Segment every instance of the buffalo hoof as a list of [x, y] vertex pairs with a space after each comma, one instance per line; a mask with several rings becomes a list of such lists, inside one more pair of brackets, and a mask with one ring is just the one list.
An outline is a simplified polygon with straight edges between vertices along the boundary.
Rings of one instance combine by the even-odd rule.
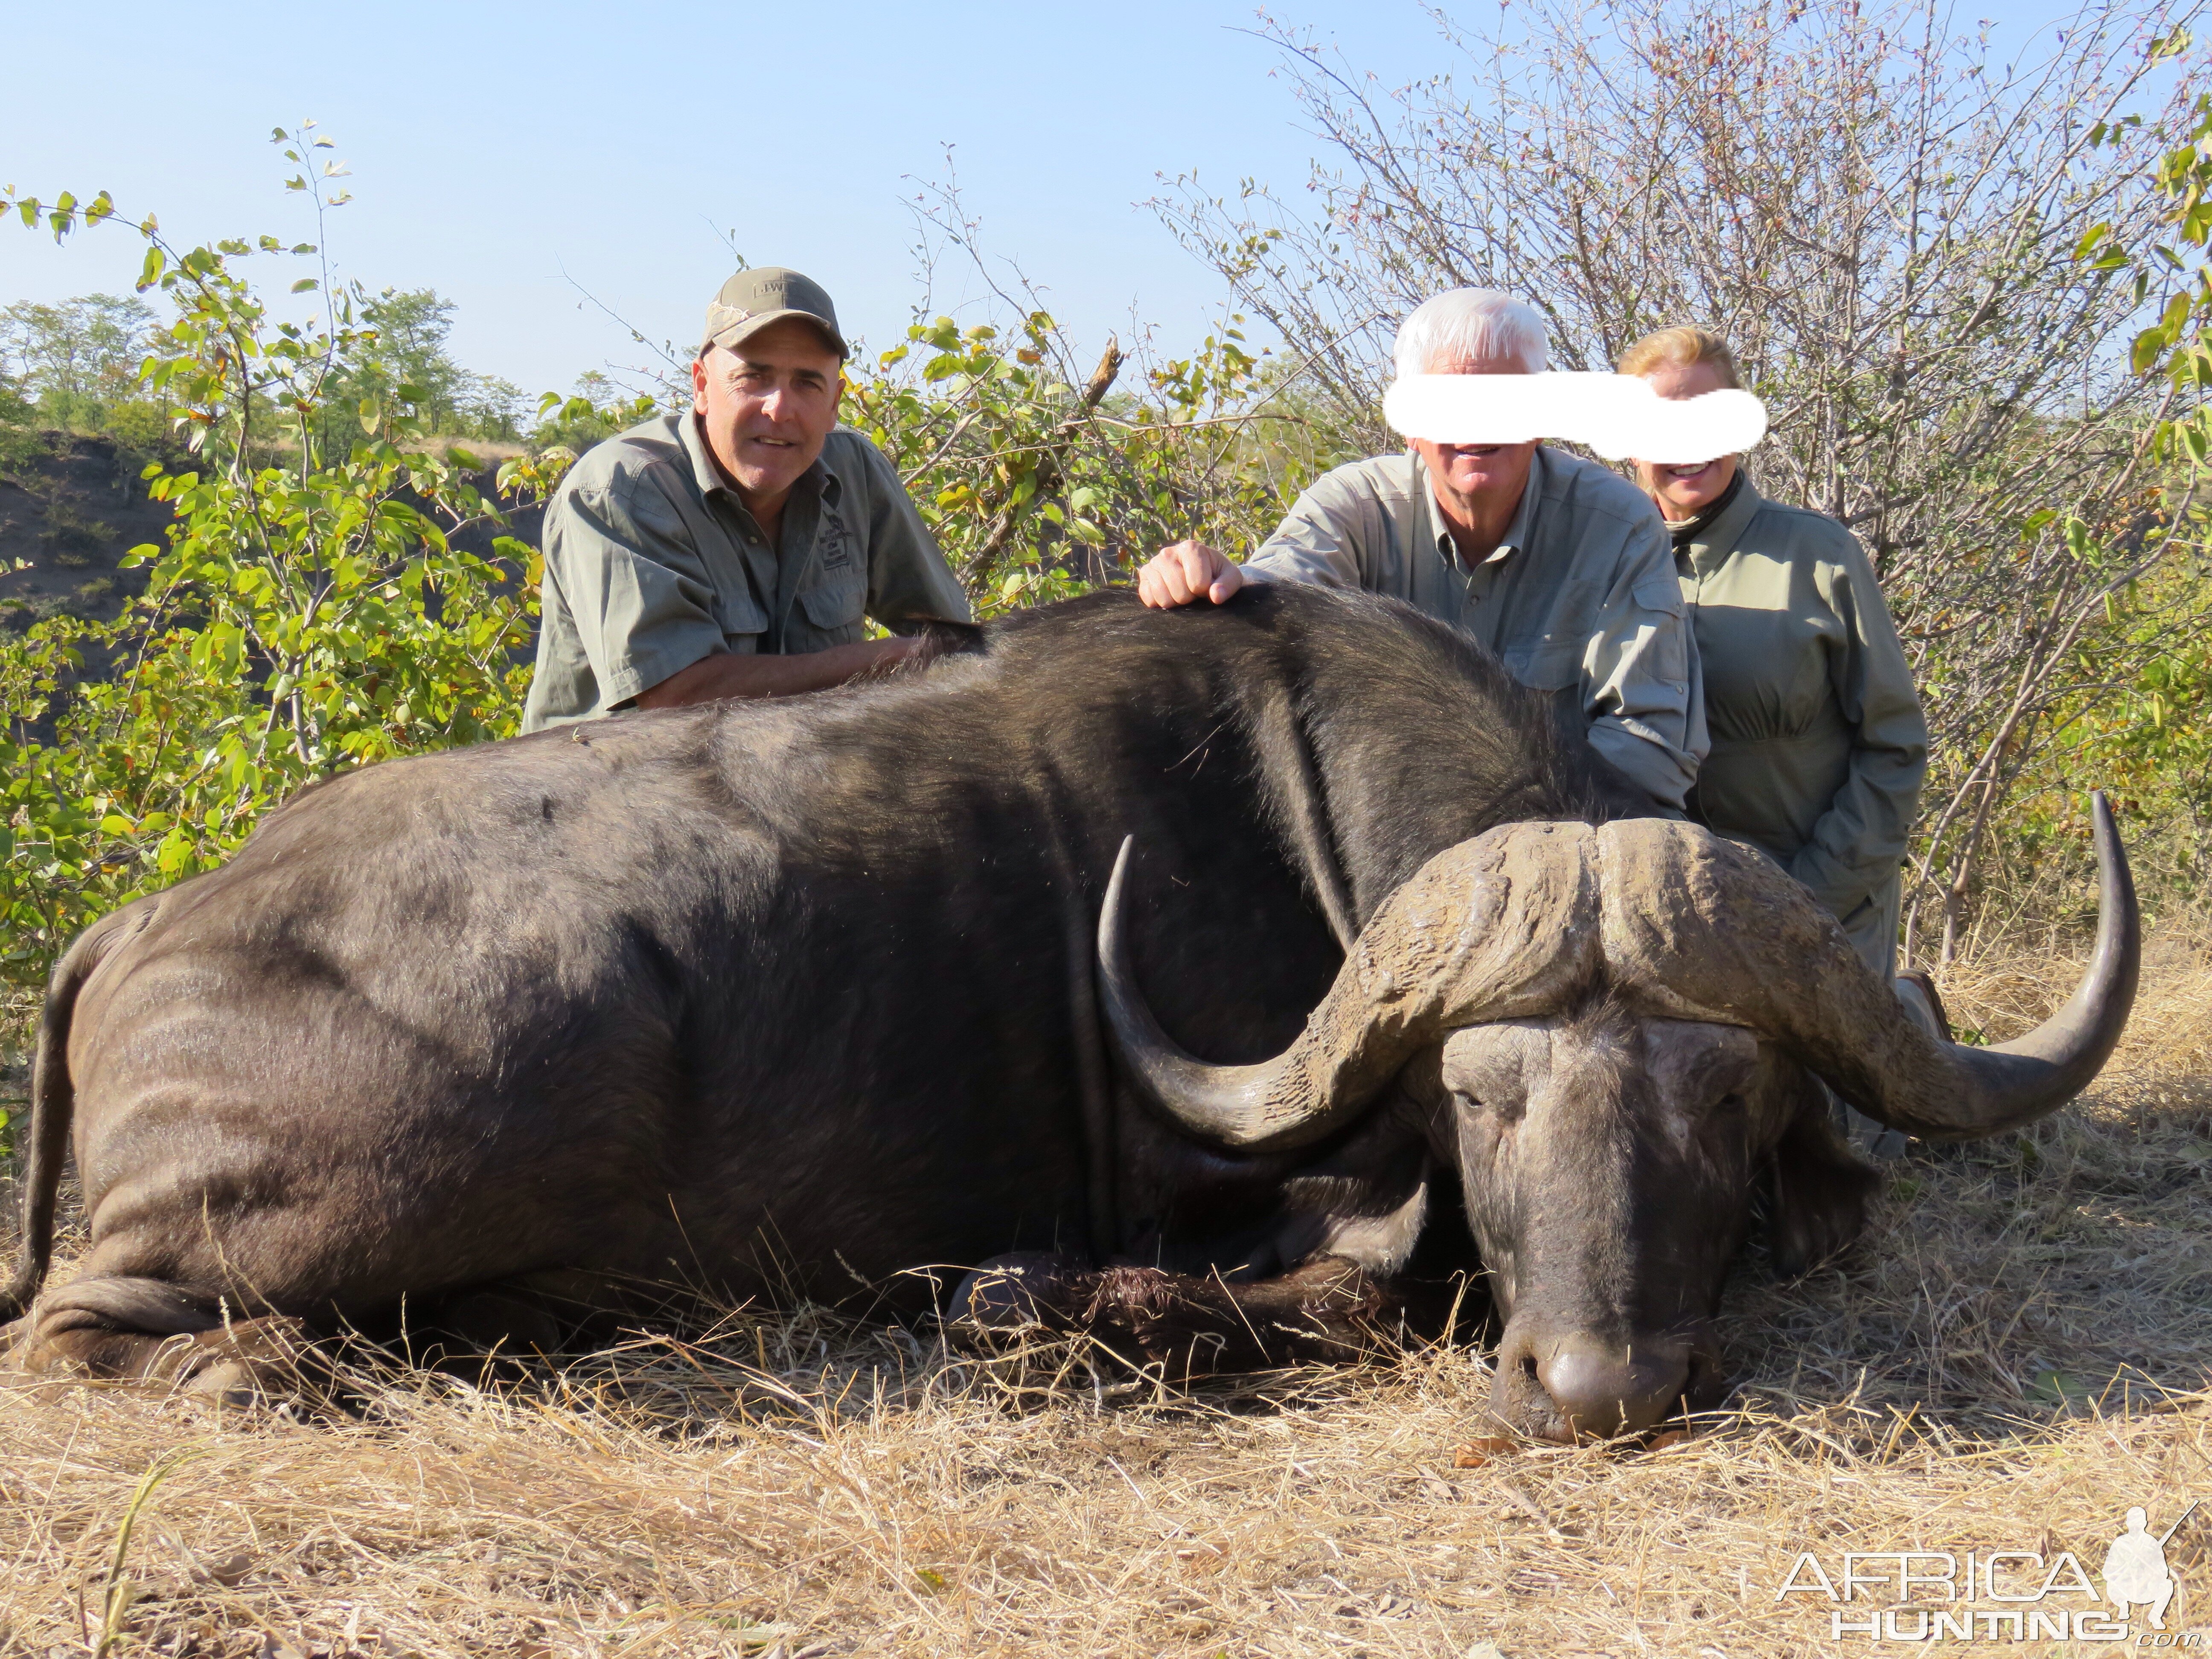
[[956, 1290], [945, 1313], [947, 1322], [957, 1334], [988, 1342], [1049, 1328], [1066, 1328], [1067, 1294], [1083, 1270], [1067, 1258], [1047, 1253], [1014, 1253], [993, 1259], [968, 1274]]
[[1189, 1275], [1126, 1264], [1091, 1270], [1051, 1255], [1000, 1257], [970, 1275], [956, 1295], [951, 1316], [955, 1332], [988, 1350], [1042, 1332], [1088, 1337], [1101, 1360], [1179, 1383], [1208, 1376], [1309, 1363], [1357, 1360], [1389, 1349], [1400, 1310], [1395, 1297], [1349, 1261], [1322, 1257], [1274, 1279], [1231, 1285], [1217, 1275]]
[[296, 1319], [268, 1316], [234, 1322], [227, 1327], [164, 1337], [135, 1333], [70, 1330], [15, 1356], [24, 1370], [58, 1379], [72, 1375], [109, 1378], [240, 1409], [257, 1408], [325, 1393], [329, 1379], [329, 1364]]
[[252, 1411], [270, 1403], [268, 1379], [258, 1373], [255, 1368], [240, 1358], [227, 1358], [208, 1364], [181, 1383], [180, 1393], [210, 1401], [232, 1411]]

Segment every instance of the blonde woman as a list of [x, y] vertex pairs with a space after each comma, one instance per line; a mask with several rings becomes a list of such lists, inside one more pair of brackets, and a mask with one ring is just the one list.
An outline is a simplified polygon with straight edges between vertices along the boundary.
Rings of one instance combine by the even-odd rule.
[[[1689, 799], [1691, 814], [1717, 830], [1754, 842], [1782, 863], [1836, 915], [1868, 965], [1886, 978], [1893, 975], [1901, 888], [1900, 868], [1926, 766], [1927, 730], [1909, 668], [1869, 562], [1854, 537], [1832, 518], [1763, 498], [1733, 455], [1695, 465], [1636, 462], [1639, 481], [1669, 527], [1694, 627], [1711, 744]], [[1676, 327], [1654, 333], [1628, 349], [1618, 369], [1645, 379], [1662, 398], [1686, 398], [1742, 384], [1728, 343], [1703, 328]]]

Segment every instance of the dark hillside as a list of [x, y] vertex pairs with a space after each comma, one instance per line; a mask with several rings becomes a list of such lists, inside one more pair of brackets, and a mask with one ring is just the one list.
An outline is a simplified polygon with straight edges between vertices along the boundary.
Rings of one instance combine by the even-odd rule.
[[167, 506], [149, 500], [140, 475], [145, 455], [105, 436], [9, 432], [0, 435], [0, 626], [17, 633], [47, 617], [64, 612], [98, 622], [113, 618], [144, 586], [145, 571], [117, 568], [131, 547], [160, 540], [171, 515]]
[[[18, 633], [52, 616], [65, 613], [94, 621], [112, 620], [145, 586], [145, 570], [118, 568], [131, 547], [161, 541], [172, 516], [167, 505], [149, 500], [141, 474], [148, 458], [143, 452], [112, 438], [0, 428], [0, 627]], [[476, 524], [453, 539], [456, 547], [489, 558], [495, 534], [507, 533], [536, 544], [543, 511], [532, 507], [515, 511], [507, 531]], [[495, 467], [488, 467], [473, 480], [480, 490], [491, 491]]]

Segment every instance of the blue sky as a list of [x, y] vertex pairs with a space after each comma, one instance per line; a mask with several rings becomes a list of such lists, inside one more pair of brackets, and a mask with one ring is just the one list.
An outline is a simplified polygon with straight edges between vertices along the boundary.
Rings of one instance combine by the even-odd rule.
[[[848, 329], [882, 346], [902, 330], [917, 294], [911, 202], [918, 180], [943, 177], [945, 144], [989, 248], [1018, 258], [1090, 352], [1135, 312], [1172, 348], [1191, 343], [1220, 307], [1218, 287], [1139, 204], [1179, 172], [1227, 191], [1246, 174], [1293, 190], [1315, 153], [1248, 3], [1131, 0], [1100, 6], [982, 3], [789, 6], [386, 4], [333, 12], [229, 1], [205, 9], [128, 3], [24, 8], [11, 16], [9, 90], [0, 109], [0, 180], [42, 195], [110, 189], [126, 214], [158, 211], [166, 231], [189, 242], [232, 234], [313, 236], [299, 198], [284, 195], [269, 129], [312, 115], [338, 143], [356, 199], [332, 216], [328, 240], [345, 271], [374, 286], [433, 287], [459, 303], [456, 356], [535, 392], [641, 355], [579, 288], [656, 338], [686, 336], [732, 263], [724, 232], [751, 263], [793, 264], [829, 286]], [[1280, 11], [1392, 86], [1450, 66], [1427, 12], [1410, 0], [1300, 0]], [[54, 246], [13, 226], [0, 228], [0, 302], [128, 289], [142, 250], [119, 227]]]
[[[1131, 0], [1109, 6], [555, 4], [524, 9], [398, 4], [331, 13], [226, 1], [219, 6], [24, 7], [11, 21], [9, 90], [0, 108], [0, 180], [42, 194], [111, 189], [126, 213], [154, 209], [173, 235], [313, 234], [296, 197], [285, 197], [269, 130], [309, 115], [337, 140], [356, 200], [332, 216], [329, 241], [349, 271], [375, 286], [433, 287], [458, 302], [457, 356], [533, 391], [568, 385], [580, 370], [640, 355], [615, 325], [581, 302], [572, 280], [653, 337], [688, 333], [732, 263], [723, 232], [751, 263], [796, 265], [828, 285], [848, 328], [883, 345], [903, 328], [915, 296], [912, 179], [942, 177], [946, 143], [989, 247], [1017, 257], [1092, 350], [1135, 309], [1173, 341], [1194, 337], [1219, 299], [1216, 285], [1138, 204], [1158, 189], [1155, 174], [1193, 168], [1227, 189], [1245, 173], [1293, 183], [1315, 147], [1301, 131], [1248, 4]], [[128, 289], [141, 251], [128, 234], [78, 237], [63, 250], [12, 228], [0, 231], [0, 301]], [[1433, 25], [1407, 0], [1323, 0], [1299, 15], [1397, 80], [1426, 72], [1436, 55]]]

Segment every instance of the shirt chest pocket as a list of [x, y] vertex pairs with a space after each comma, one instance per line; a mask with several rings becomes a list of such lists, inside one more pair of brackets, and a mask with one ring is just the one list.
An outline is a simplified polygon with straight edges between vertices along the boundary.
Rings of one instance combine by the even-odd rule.
[[687, 554], [684, 592], [691, 605], [704, 608], [733, 653], [755, 651], [767, 627], [767, 614], [754, 598], [742, 557], [736, 550], [727, 526], [707, 504], [672, 498], [663, 491], [641, 491], [629, 502], [630, 517], [639, 538], [649, 547], [659, 545]]
[[735, 559], [710, 561], [709, 569], [715, 588], [713, 607], [714, 617], [732, 652], [757, 652], [768, 629], [767, 612], [754, 596], [745, 573]]
[[1532, 690], [1555, 691], [1577, 684], [1582, 677], [1585, 641], [1578, 640], [1547, 641], [1537, 643], [1522, 653], [1508, 654], [1507, 666], [1516, 680]]
[[866, 571], [852, 537], [833, 524], [823, 526], [820, 560], [797, 599], [809, 625], [824, 635], [857, 628], [861, 622], [866, 601]]
[[1550, 612], [1547, 627], [1521, 640], [1506, 641], [1499, 653], [1515, 678], [1532, 690], [1558, 691], [1579, 684], [1583, 677], [1601, 596], [1598, 583], [1579, 578], [1565, 583]]
[[767, 631], [768, 619], [764, 611], [753, 599], [749, 592], [724, 590], [716, 594], [715, 619], [735, 650], [757, 650], [759, 638]]

